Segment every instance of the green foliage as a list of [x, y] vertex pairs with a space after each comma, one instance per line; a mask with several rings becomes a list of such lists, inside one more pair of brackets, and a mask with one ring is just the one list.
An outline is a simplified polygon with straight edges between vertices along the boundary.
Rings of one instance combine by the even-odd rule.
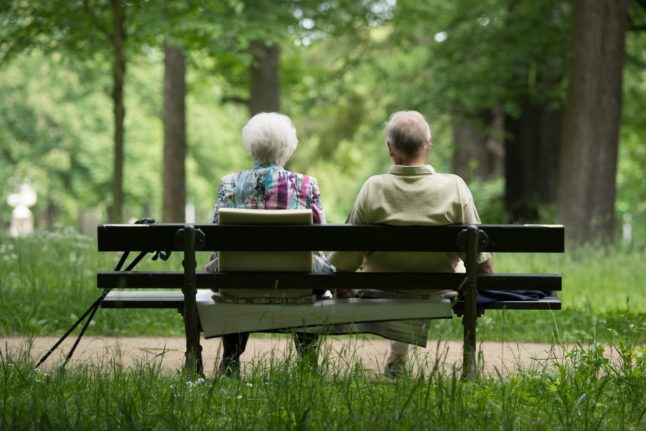
[[[4, 186], [0, 193], [4, 204], [8, 194], [16, 191], [18, 184], [24, 181], [32, 182], [38, 191], [40, 200], [35, 210], [40, 213], [48, 206], [55, 206], [60, 214], [59, 223], [69, 223], [78, 216], [78, 210], [106, 204], [111, 180], [111, 167], [97, 162], [111, 153], [109, 117], [105, 115], [111, 109], [107, 98], [85, 87], [81, 77], [61, 64], [59, 55], [47, 62], [42, 55], [35, 54], [21, 59], [3, 71], [4, 78], [0, 84], [0, 141], [0, 150], [4, 156], [0, 159], [0, 177]], [[8, 214], [5, 209], [2, 217], [7, 221]]]
[[406, 1], [398, 2], [393, 21], [395, 47], [407, 49], [403, 57], [411, 57], [403, 68], [396, 62], [392, 67], [402, 75], [405, 83], [414, 83], [405, 93], [413, 97], [414, 103], [439, 107], [463, 114], [475, 113], [501, 105], [507, 114], [518, 115], [518, 105], [525, 100], [561, 102], [562, 94], [562, 81], [569, 26], [569, 6], [560, 0], [544, 0], [528, 2], [463, 0], [456, 2], [424, 2]]
[[643, 174], [646, 164], [646, 145], [644, 137], [646, 133], [646, 124], [643, 120], [642, 114], [646, 108], [646, 99], [643, 95], [646, 91], [646, 52], [643, 48], [646, 38], [643, 33], [628, 33], [626, 41], [627, 56], [624, 77], [624, 103], [622, 128], [617, 183], [618, 192], [617, 205], [619, 212], [638, 219], [646, 217], [646, 192], [638, 180]]
[[[516, 115], [521, 101], [561, 104], [563, 89], [562, 76], [566, 57], [571, 4], [558, 0], [519, 2], [507, 0], [414, 2], [285, 0], [268, 4], [239, 0], [221, 2], [177, 1], [160, 2], [126, 1], [127, 44], [125, 186], [127, 219], [160, 214], [162, 149], [161, 125], [162, 43], [166, 39], [183, 47], [189, 58], [188, 130], [189, 152], [187, 163], [189, 198], [197, 207], [197, 220], [207, 220], [220, 176], [251, 166], [240, 144], [240, 129], [249, 116], [245, 108], [224, 102], [248, 99], [249, 43], [256, 38], [281, 44], [281, 106], [295, 121], [301, 143], [289, 168], [317, 176], [330, 222], [344, 222], [357, 190], [368, 176], [385, 171], [390, 163], [383, 147], [382, 125], [393, 110], [418, 109], [430, 119], [434, 138], [432, 162], [438, 171], [450, 172], [452, 148], [451, 118], [501, 106], [507, 114]], [[52, 219], [59, 224], [78, 225], [79, 212], [94, 211], [102, 216], [111, 199], [112, 163], [111, 50], [108, 36], [112, 16], [105, 1], [13, 1], [0, 10], [0, 92], [0, 173], [2, 202], [23, 181], [33, 181], [41, 198], [35, 210], [37, 219]], [[637, 223], [644, 218], [646, 197], [640, 180], [645, 162], [643, 135], [644, 68], [643, 33], [628, 33], [625, 92], [618, 178], [617, 209], [630, 214]], [[500, 179], [486, 184], [471, 183], [484, 222], [502, 221]], [[0, 225], [9, 223], [9, 208], [3, 204]]]

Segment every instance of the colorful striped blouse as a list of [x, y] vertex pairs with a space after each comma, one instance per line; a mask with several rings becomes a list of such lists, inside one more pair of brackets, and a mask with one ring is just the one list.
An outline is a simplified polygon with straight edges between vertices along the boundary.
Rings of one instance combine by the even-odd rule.
[[[281, 166], [257, 164], [253, 169], [230, 174], [221, 179], [216, 202], [211, 219], [211, 223], [219, 223], [218, 212], [220, 208], [259, 209], [312, 209], [313, 223], [318, 224], [325, 224], [326, 220], [317, 182], [314, 177], [288, 171]], [[334, 268], [321, 251], [313, 253], [313, 272], [334, 272]], [[209, 263], [204, 267], [207, 272], [217, 272], [218, 264], [218, 254], [214, 253]]]
[[312, 209], [313, 215], [313, 223], [323, 225], [326, 221], [317, 182], [314, 177], [288, 171], [281, 166], [257, 164], [253, 169], [230, 174], [222, 178], [219, 187], [216, 204], [211, 217], [212, 224], [218, 222], [218, 208], [263, 209]]

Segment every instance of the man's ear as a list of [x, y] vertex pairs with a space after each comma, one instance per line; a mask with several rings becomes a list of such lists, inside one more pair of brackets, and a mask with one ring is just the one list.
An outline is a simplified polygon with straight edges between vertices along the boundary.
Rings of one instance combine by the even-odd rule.
[[395, 154], [393, 150], [389, 141], [386, 141], [386, 144], [388, 148], [390, 158], [391, 156], [392, 158]]

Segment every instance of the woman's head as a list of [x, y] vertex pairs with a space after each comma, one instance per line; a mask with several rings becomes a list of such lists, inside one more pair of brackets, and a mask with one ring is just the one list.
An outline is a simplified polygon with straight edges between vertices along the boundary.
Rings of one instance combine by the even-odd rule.
[[242, 139], [245, 149], [249, 152], [254, 163], [285, 165], [297, 147], [298, 141], [295, 129], [290, 118], [282, 114], [276, 113], [259, 113], [250, 119], [248, 123], [242, 128]]

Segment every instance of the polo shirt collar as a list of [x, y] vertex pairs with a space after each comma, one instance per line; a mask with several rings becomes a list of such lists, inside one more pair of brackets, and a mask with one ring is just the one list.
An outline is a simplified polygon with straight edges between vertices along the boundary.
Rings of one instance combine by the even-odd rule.
[[434, 168], [430, 165], [405, 166], [403, 165], [394, 165], [389, 168], [388, 173], [396, 175], [426, 175], [435, 174]]

